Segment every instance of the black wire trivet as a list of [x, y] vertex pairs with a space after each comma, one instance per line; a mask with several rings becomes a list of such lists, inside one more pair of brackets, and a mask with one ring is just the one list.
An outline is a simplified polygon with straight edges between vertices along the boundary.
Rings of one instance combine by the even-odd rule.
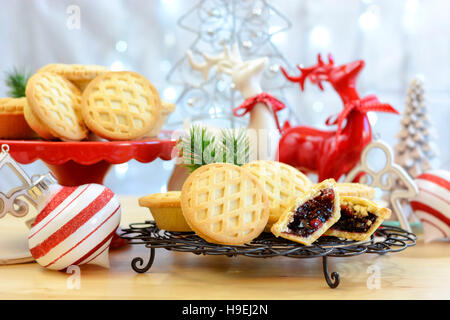
[[151, 250], [149, 260], [146, 265], [141, 257], [134, 258], [131, 263], [133, 270], [138, 273], [145, 273], [151, 268], [155, 257], [155, 249], [162, 248], [173, 251], [190, 252], [199, 255], [225, 255], [229, 257], [235, 257], [240, 255], [257, 258], [285, 257], [296, 258], [308, 258], [323, 257], [323, 271], [327, 284], [332, 288], [336, 288], [340, 282], [340, 276], [336, 271], [329, 274], [327, 257], [346, 257], [359, 255], [365, 253], [385, 254], [389, 252], [398, 252], [416, 244], [416, 235], [397, 227], [383, 226], [367, 241], [359, 242], [327, 236], [320, 237], [313, 245], [306, 246], [281, 238], [276, 238], [272, 233], [263, 233], [249, 244], [238, 246], [228, 246], [209, 243], [192, 232], [171, 232], [158, 229], [154, 221], [148, 221], [144, 223], [133, 223], [128, 229], [124, 229], [121, 238], [126, 239], [130, 245], [144, 245]]

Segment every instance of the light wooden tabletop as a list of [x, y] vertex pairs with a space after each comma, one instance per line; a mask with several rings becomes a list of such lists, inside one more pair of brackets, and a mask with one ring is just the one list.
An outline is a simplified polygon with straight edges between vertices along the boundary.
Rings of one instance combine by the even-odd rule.
[[[269, 259], [257, 259], [244, 257], [234, 258], [219, 256], [198, 256], [188, 253], [176, 253], [161, 249], [156, 251], [156, 258], [152, 268], [145, 274], [136, 274], [130, 267], [131, 259], [138, 256], [148, 259], [148, 250], [141, 246], [128, 247], [114, 251], [110, 255], [111, 266], [109, 270], [94, 266], [82, 266], [79, 288], [75, 285], [73, 275], [65, 273], [46, 270], [35, 263], [10, 266], [0, 266], [0, 299], [450, 299], [450, 243], [439, 243], [425, 244], [420, 240], [416, 246], [399, 253], [382, 256], [366, 254], [349, 258], [329, 258], [329, 270], [339, 272], [342, 284], [336, 289], [330, 289], [325, 282], [322, 271], [322, 262], [321, 258], [307, 259], [273, 258]], [[140, 222], [150, 218], [149, 213], [137, 206], [136, 198], [122, 196], [123, 214], [122, 226], [126, 226], [131, 222]]]

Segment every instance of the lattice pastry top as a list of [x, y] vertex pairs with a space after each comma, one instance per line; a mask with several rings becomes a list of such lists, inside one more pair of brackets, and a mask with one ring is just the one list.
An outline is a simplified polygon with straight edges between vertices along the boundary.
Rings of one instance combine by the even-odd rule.
[[134, 72], [109, 72], [99, 76], [90, 83], [83, 93], [83, 104], [82, 113], [86, 124], [93, 132], [102, 137], [111, 140], [130, 140], [139, 138], [146, 135], [157, 123], [161, 115], [161, 102], [159, 94], [155, 87], [144, 77]]
[[29, 107], [34, 116], [45, 125], [52, 135], [63, 140], [77, 141], [87, 138], [88, 130], [84, 124], [81, 114], [81, 91], [69, 81], [63, 77], [54, 73], [44, 72], [39, 72], [32, 76], [28, 81], [26, 89], [26, 95]]
[[291, 202], [310, 188], [312, 184], [308, 177], [295, 168], [286, 164], [274, 161], [255, 161], [244, 165], [243, 168], [247, 169], [256, 177], [267, 193], [270, 203], [270, 214], [268, 226], [269, 226], [276, 222], [279, 218], [290, 206]]
[[269, 215], [269, 203], [266, 193], [255, 177], [248, 171], [240, 167], [230, 164], [209, 164], [198, 169], [189, 176], [182, 187], [181, 202], [183, 213], [188, 224], [199, 236], [210, 242], [229, 245], [241, 245], [249, 242], [260, 234], [266, 225]]
[[71, 81], [79, 82], [92, 80], [101, 74], [109, 72], [109, 69], [103, 66], [93, 65], [88, 65], [66, 64], [50, 64], [45, 66], [38, 70], [38, 72], [50, 72], [58, 74]]

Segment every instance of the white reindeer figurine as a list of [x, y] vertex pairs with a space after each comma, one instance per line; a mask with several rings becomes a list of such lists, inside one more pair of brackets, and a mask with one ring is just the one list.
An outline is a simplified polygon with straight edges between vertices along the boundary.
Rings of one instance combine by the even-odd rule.
[[[208, 79], [211, 69], [215, 68], [218, 74], [226, 74], [230, 76], [235, 87], [245, 99], [251, 98], [263, 92], [260, 83], [261, 77], [269, 59], [265, 57], [247, 61], [242, 60], [237, 44], [235, 44], [232, 48], [226, 47], [224, 51], [217, 56], [211, 56], [203, 53], [204, 62], [196, 62], [191, 51], [187, 51], [187, 57], [192, 69], [202, 72], [205, 81]], [[275, 119], [274, 111], [264, 103], [258, 103], [250, 110], [250, 119], [247, 130], [251, 148], [251, 160], [271, 160], [275, 159], [280, 135]], [[168, 190], [180, 190], [184, 182], [188, 175], [188, 170], [180, 165], [176, 165], [168, 184]]]
[[[193, 57], [191, 51], [187, 52], [188, 61], [193, 69], [202, 72], [205, 80], [207, 80], [211, 69], [215, 67], [218, 74], [224, 73], [231, 76], [236, 89], [240, 92], [244, 99], [251, 98], [263, 92], [260, 83], [261, 77], [269, 59], [266, 57], [245, 61], [242, 60], [237, 44], [235, 44], [231, 50], [227, 47], [219, 56], [210, 56], [203, 53], [204, 62], [196, 62]], [[272, 160], [275, 158], [280, 136], [279, 130], [276, 124], [275, 119], [274, 111], [264, 103], [258, 103], [250, 110], [250, 119], [248, 127], [248, 134], [251, 140], [251, 145], [256, 147], [255, 154], [257, 160]]]

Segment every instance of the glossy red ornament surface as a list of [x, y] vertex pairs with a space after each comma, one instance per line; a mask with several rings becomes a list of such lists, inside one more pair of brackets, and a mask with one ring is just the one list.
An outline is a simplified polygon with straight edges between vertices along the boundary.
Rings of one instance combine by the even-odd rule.
[[0, 144], [8, 144], [10, 147], [10, 154], [16, 161], [22, 164], [29, 164], [39, 159], [46, 163], [46, 164], [56, 177], [60, 185], [67, 186], [77, 186], [90, 183], [102, 184], [105, 177], [112, 165], [124, 163], [134, 159], [142, 163], [148, 163], [153, 161], [158, 158], [165, 160], [169, 160], [173, 158], [172, 151], [176, 143], [174, 140], [164, 140], [152, 139], [154, 140], [109, 142], [100, 141], [74, 142], [55, 142], [35, 140], [28, 141], [16, 140], [0, 140]]
[[[325, 63], [319, 55], [318, 64], [309, 68], [299, 68], [302, 74], [298, 77], [290, 77], [282, 67], [283, 74], [292, 82], [298, 82], [303, 90], [306, 78], [323, 90], [322, 81], [328, 81], [338, 93], [344, 105], [344, 109], [334, 121], [327, 119], [327, 125], [338, 125], [338, 129], [334, 131], [320, 130], [312, 127], [304, 126], [290, 127], [289, 122], [285, 124], [282, 136], [279, 143], [278, 160], [298, 168], [307, 173], [312, 172], [318, 174], [319, 181], [331, 178], [338, 180], [342, 175], [348, 173], [360, 160], [361, 154], [364, 148], [372, 139], [372, 131], [367, 115], [368, 111], [399, 113], [389, 105], [380, 103], [375, 96], [369, 96], [361, 99], [356, 89], [356, 79], [364, 66], [364, 61], [360, 60], [340, 66], [335, 66], [331, 56], [329, 56], [329, 64]], [[346, 119], [345, 128], [343, 125]]]

